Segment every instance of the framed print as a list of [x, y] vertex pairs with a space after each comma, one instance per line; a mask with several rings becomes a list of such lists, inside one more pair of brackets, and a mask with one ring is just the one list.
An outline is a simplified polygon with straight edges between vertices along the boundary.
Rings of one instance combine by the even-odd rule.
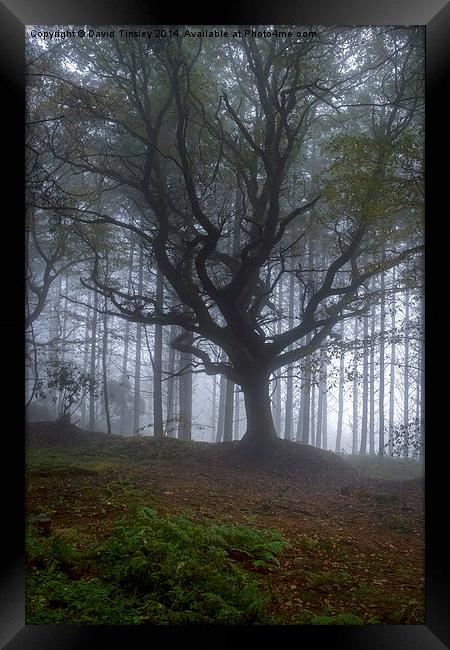
[[[281, 8], [230, 6], [201, 17], [196, 9], [174, 18], [158, 8], [33, 4], [8, 2], [2, 9], [0, 48], [10, 144], [5, 148], [10, 202], [5, 250], [21, 250], [25, 212], [25, 259], [17, 253], [5, 267], [5, 309], [2, 321], [8, 355], [5, 409], [16, 415], [4, 438], [9, 475], [2, 593], [3, 647], [90, 647], [113, 640], [138, 643], [178, 639], [258, 636], [333, 643], [342, 648], [442, 648], [449, 643], [448, 572], [443, 515], [445, 437], [434, 417], [445, 403], [432, 366], [443, 333], [437, 331], [445, 298], [434, 298], [441, 252], [439, 192], [445, 184], [437, 156], [446, 123], [441, 92], [446, 75], [448, 5], [286, 4]], [[23, 336], [23, 272], [25, 267], [25, 346]]]

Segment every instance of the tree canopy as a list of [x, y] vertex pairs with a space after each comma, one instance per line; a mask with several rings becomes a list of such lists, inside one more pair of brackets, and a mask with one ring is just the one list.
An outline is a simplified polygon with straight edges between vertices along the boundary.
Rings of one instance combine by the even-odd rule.
[[[190, 38], [123, 38], [71, 39], [41, 47], [30, 41], [28, 55], [28, 201], [34, 225], [39, 218], [54, 226], [48, 244], [54, 252], [46, 253], [34, 233], [34, 240], [44, 262], [42, 292], [55, 275], [63, 238], [71, 256], [77, 253], [82, 284], [104, 297], [104, 311], [143, 325], [179, 326], [171, 344], [189, 358], [189, 364], [210, 374], [222, 374], [243, 389], [248, 427], [242, 443], [261, 448], [277, 439], [269, 401], [269, 380], [278, 370], [309, 355], [329, 337], [337, 336], [336, 327], [343, 320], [366, 314], [372, 298], [370, 279], [407, 261], [409, 271], [419, 264], [423, 247], [423, 36], [420, 28], [372, 27], [368, 28], [321, 28], [317, 38]], [[163, 278], [167, 290], [162, 294], [162, 285], [127, 283], [124, 271], [130, 240], [137, 241], [145, 265]], [[277, 327], [280, 317], [277, 295], [279, 281], [292, 277], [298, 286], [298, 307], [287, 326]], [[39, 287], [36, 302], [30, 306], [30, 319], [39, 309]]]

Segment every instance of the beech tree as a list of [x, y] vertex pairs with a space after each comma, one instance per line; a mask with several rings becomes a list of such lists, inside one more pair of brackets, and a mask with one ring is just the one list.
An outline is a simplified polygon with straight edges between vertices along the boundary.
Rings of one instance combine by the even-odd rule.
[[[399, 175], [396, 156], [422, 108], [422, 42], [419, 30], [377, 27], [364, 29], [323, 29], [319, 39], [238, 37], [234, 39], [118, 39], [76, 40], [36, 61], [33, 73], [46, 87], [46, 109], [57, 128], [39, 143], [44, 152], [93, 185], [101, 177], [104, 191], [116, 199], [98, 205], [90, 195], [77, 196], [57, 178], [58, 191], [38, 194], [33, 206], [71, 220], [79, 228], [105, 224], [124, 238], [132, 232], [139, 242], [139, 285], [132, 289], [112, 267], [106, 273], [101, 253], [97, 249], [86, 285], [109, 301], [109, 313], [137, 323], [139, 344], [141, 326], [155, 325], [179, 328], [171, 343], [180, 356], [180, 437], [190, 438], [192, 378], [187, 369], [223, 375], [228, 382], [228, 421], [232, 423], [233, 383], [242, 389], [248, 426], [240, 445], [256, 451], [270, 448], [277, 438], [270, 402], [270, 379], [314, 353], [344, 320], [368, 313], [368, 280], [421, 253], [421, 237], [406, 238], [396, 231], [394, 203], [404, 189], [405, 173]], [[326, 267], [317, 273], [308, 260], [304, 244], [313, 225], [318, 237], [324, 237], [328, 246]], [[296, 296], [287, 328], [279, 331], [278, 283], [289, 278]], [[325, 161], [313, 176], [308, 165], [311, 138], [323, 143]], [[156, 267], [173, 294], [145, 284], [143, 264]], [[347, 136], [344, 126], [355, 119], [356, 135]], [[418, 211], [409, 214], [411, 232], [417, 228]]]

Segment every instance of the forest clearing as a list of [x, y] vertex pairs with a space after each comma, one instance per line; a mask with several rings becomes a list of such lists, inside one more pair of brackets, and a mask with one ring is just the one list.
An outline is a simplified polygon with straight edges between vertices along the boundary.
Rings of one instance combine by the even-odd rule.
[[[249, 459], [236, 452], [238, 442], [215, 445], [197, 442], [88, 433], [75, 428], [65, 434], [54, 424], [37, 423], [29, 426], [27, 468], [28, 550], [27, 589], [27, 622], [43, 624], [184, 624], [192, 622], [234, 624], [422, 624], [424, 616], [423, 482], [418, 464], [411, 460], [383, 458], [346, 459], [334, 453], [283, 441], [278, 452], [269, 458]], [[145, 557], [145, 536], [155, 544], [154, 531], [146, 530], [145, 509], [156, 519], [162, 546]], [[216, 541], [224, 555], [211, 555], [203, 547], [214, 548], [210, 527], [217, 525], [233, 538], [229, 545]], [[233, 580], [241, 580], [246, 588], [235, 593]], [[139, 578], [152, 575], [153, 582], [140, 585]], [[233, 526], [244, 527], [239, 534]], [[261, 532], [269, 537], [255, 538]]]

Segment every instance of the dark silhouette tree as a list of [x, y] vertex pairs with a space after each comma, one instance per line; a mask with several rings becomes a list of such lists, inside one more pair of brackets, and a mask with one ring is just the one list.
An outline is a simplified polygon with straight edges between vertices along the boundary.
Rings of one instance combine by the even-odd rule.
[[[104, 179], [104, 191], [120, 199], [121, 210], [111, 201], [99, 209], [89, 196], [55, 201], [43, 194], [36, 201], [39, 210], [52, 209], [82, 227], [105, 223], [123, 233], [135, 233], [140, 243], [141, 264], [156, 265], [178, 300], [157, 299], [153, 288], [140, 281], [136, 291], [129, 292], [112, 269], [106, 278], [97, 251], [89, 286], [107, 298], [113, 313], [142, 325], [176, 325], [181, 331], [171, 343], [181, 354], [180, 409], [187, 412], [179, 437], [190, 437], [190, 417], [186, 365], [224, 376], [242, 389], [248, 427], [241, 444], [254, 450], [270, 448], [277, 438], [270, 405], [270, 378], [316, 351], [341, 321], [367, 312], [367, 281], [420, 252], [422, 242], [397, 239], [379, 255], [380, 242], [391, 237], [390, 203], [386, 199], [386, 182], [390, 182], [390, 201], [395, 201], [395, 147], [414, 120], [421, 104], [421, 42], [418, 31], [375, 28], [366, 30], [328, 29], [316, 40], [236, 38], [232, 41], [176, 39], [122, 40], [72, 41], [65, 52], [75, 63], [75, 72], [66, 66], [63, 54], [38, 73], [45, 77], [58, 129], [44, 144], [55, 158], [78, 174]], [[335, 115], [344, 123], [352, 115], [365, 124], [357, 138], [340, 137], [328, 152], [330, 164], [319, 188], [307, 180], [307, 139], [320, 136], [324, 123], [332, 136]], [[328, 262], [313, 290], [308, 279], [313, 271], [299, 252], [313, 222], [329, 238]], [[294, 276], [299, 280], [298, 308], [287, 330], [277, 331], [276, 287], [281, 278]], [[225, 353], [217, 360], [210, 352], [215, 345]]]

